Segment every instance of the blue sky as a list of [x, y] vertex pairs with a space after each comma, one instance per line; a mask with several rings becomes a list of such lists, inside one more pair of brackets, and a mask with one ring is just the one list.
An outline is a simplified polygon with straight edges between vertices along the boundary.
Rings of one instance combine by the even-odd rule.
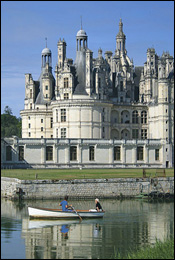
[[126, 46], [128, 57], [133, 58], [134, 66], [142, 66], [146, 60], [146, 52], [148, 47], [154, 47], [158, 55], [162, 55], [162, 51], [169, 51], [170, 55], [174, 55], [174, 1], [1, 1], [1, 111], [3, 112], [6, 104], [12, 109], [13, 115], [19, 117], [20, 110], [24, 109], [25, 87], [25, 73], [32, 73], [33, 79], [38, 80], [41, 69], [41, 54], [42, 50], [45, 46], [45, 37], [47, 37], [47, 46], [52, 50], [52, 59], [53, 75], [57, 59], [57, 43], [60, 37], [65, 39], [67, 46], [67, 58], [71, 58], [75, 61], [76, 51], [76, 34], [81, 26], [81, 15], [83, 27], [88, 36], [88, 46], [93, 52], [93, 58], [97, 57], [98, 50], [101, 46], [104, 55], [105, 51], [110, 50], [114, 53], [116, 45], [116, 36], [118, 32], [118, 26], [120, 18], [122, 18], [123, 24], [123, 30], [126, 36]]

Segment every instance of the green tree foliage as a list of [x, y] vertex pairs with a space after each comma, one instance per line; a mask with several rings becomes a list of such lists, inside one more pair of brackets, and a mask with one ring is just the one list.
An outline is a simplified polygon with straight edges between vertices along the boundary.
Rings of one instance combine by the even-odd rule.
[[17, 117], [12, 115], [12, 111], [10, 107], [6, 106], [2, 115], [1, 113], [1, 137], [12, 137], [14, 135], [20, 137], [21, 137], [21, 134], [22, 124], [20, 116], [18, 119]]

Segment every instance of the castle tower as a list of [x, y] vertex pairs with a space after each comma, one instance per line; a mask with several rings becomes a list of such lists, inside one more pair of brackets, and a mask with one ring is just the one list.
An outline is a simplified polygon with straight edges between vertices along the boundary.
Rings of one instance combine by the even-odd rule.
[[57, 42], [58, 52], [58, 68], [63, 68], [64, 64], [64, 61], [66, 57], [66, 46], [67, 46], [65, 41], [63, 37], [63, 39], [62, 42], [60, 37], [58, 44]]
[[44, 104], [50, 101], [51, 101], [52, 98], [54, 93], [53, 92], [55, 82], [54, 78], [52, 74], [52, 54], [50, 49], [46, 47], [46, 48], [43, 49], [41, 54], [42, 58], [42, 62], [41, 73], [39, 79], [40, 91], [36, 99], [36, 104]]
[[[85, 31], [81, 28], [77, 33], [76, 38], [76, 54], [75, 65], [77, 77], [77, 83], [74, 94], [83, 94], [87, 95], [87, 93], [85, 89], [86, 87], [86, 58], [87, 43], [87, 39], [88, 37]], [[88, 59], [90, 59], [90, 55], [91, 57], [90, 52], [87, 56], [89, 56]]]
[[116, 51], [123, 52], [125, 52], [125, 43], [126, 37], [124, 33], [123, 32], [123, 26], [122, 19], [120, 19], [119, 26], [119, 31], [116, 37]]
[[50, 71], [52, 70], [52, 62], [51, 51], [50, 49], [46, 47], [46, 49], [45, 47], [42, 51], [42, 70], [46, 68]]

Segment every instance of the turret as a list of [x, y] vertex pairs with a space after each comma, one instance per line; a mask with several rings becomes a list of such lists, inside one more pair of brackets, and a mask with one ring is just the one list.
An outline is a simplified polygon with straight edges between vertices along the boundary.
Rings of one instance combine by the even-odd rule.
[[66, 57], [66, 46], [67, 46], [65, 41], [63, 37], [63, 39], [61, 42], [61, 38], [60, 38], [57, 44], [58, 50], [58, 68], [63, 68], [64, 64], [64, 61]]
[[126, 37], [124, 33], [123, 32], [123, 26], [122, 19], [120, 19], [119, 26], [119, 31], [116, 37], [116, 52], [125, 52], [125, 43]]

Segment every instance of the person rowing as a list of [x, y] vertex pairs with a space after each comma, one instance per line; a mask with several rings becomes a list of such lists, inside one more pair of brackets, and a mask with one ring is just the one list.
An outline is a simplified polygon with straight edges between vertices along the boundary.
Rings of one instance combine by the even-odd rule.
[[61, 206], [62, 206], [62, 211], [67, 211], [72, 210], [72, 205], [68, 205], [68, 198], [67, 194], [64, 198], [64, 200], [58, 205]]
[[67, 194], [64, 198], [64, 200], [58, 205], [62, 206], [62, 211], [72, 211], [76, 213], [80, 219], [81, 222], [82, 220], [82, 218], [81, 217], [72, 205], [68, 205], [68, 198]]

